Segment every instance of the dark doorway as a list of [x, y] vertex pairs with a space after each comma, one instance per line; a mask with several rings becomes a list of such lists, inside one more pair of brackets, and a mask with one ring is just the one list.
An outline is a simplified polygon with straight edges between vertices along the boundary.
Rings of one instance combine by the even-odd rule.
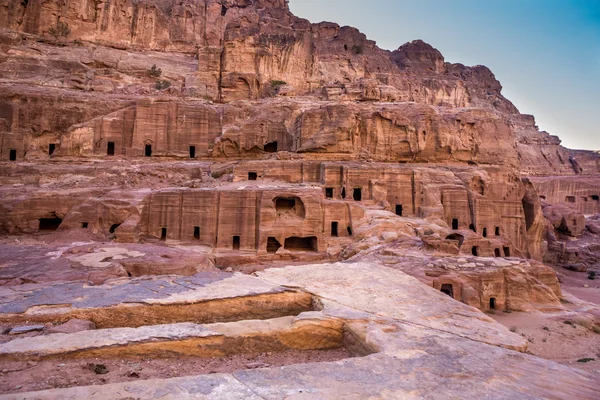
[[199, 240], [200, 238], [200, 227], [198, 226], [194, 226], [194, 232], [193, 236], [195, 240]]
[[109, 234], [110, 232], [111, 234], [115, 232], [118, 227], [119, 229], [120, 224], [115, 224], [111, 225], [111, 226], [109, 230]]
[[451, 284], [442, 284], [440, 291], [448, 295], [453, 298], [454, 298], [453, 293], [453, 285]]
[[150, 144], [146, 144], [145, 147], [145, 156], [147, 157], [151, 157], [152, 155], [152, 145]]
[[494, 251], [495, 257], [500, 257], [501, 255], [500, 249], [496, 248]]
[[356, 201], [361, 201], [362, 199], [362, 192], [361, 188], [354, 188], [353, 193], [353, 199]]
[[39, 230], [42, 231], [56, 231], [62, 222], [62, 219], [55, 216], [54, 217], [48, 218], [40, 218], [39, 221]]
[[483, 228], [482, 235], [483, 237], [487, 237], [487, 228]]
[[345, 187], [343, 187], [341, 193], [342, 200], [343, 199], [347, 198], [346, 197], [346, 192]]
[[296, 203], [295, 198], [290, 198], [278, 197], [275, 202], [276, 208], [279, 211], [284, 211], [291, 210], [295, 207]]
[[328, 198], [333, 198], [333, 188], [325, 188], [325, 197]]
[[274, 237], [268, 237], [267, 244], [267, 252], [270, 253], [276, 253], [279, 248], [281, 248], [281, 245], [279, 241]]
[[9, 160], [12, 161], [16, 161], [17, 157], [17, 151], [14, 149], [10, 149], [9, 154]]
[[500, 236], [500, 227], [495, 227], [495, 234], [496, 236]]
[[453, 230], [457, 230], [459, 227], [459, 223], [458, 219], [452, 219], [452, 228]]
[[240, 236], [233, 236], [233, 249], [235, 250], [239, 250], [240, 248]]
[[352, 236], [352, 231], [351, 227], [348, 226], [347, 229], [348, 235], [351, 236]]
[[479, 255], [478, 252], [478, 248], [477, 246], [473, 246], [472, 249], [472, 254], [473, 256], [477, 256]]
[[228, 9], [227, 8], [225, 5], [222, 5], [221, 10], [221, 16], [225, 16], [227, 12]]
[[295, 251], [318, 251], [317, 240], [315, 236], [309, 237], [290, 237], [285, 239], [284, 248], [288, 250]]
[[167, 237], [167, 229], [168, 228], [164, 227], [162, 228], [161, 229], [161, 235], [160, 239], [163, 241], [166, 241]]
[[600, 197], [600, 196], [596, 195], [592, 195], [591, 197], [593, 201], [599, 201]]
[[528, 198], [523, 198], [522, 201], [522, 205], [525, 217], [526, 227], [528, 231], [533, 224], [535, 220], [535, 204], [527, 199]]
[[189, 157], [191, 158], [195, 158], [196, 154], [196, 150], [195, 146], [189, 146]]
[[503, 248], [505, 257], [510, 257], [510, 249], [509, 247], [505, 247]]
[[255, 172], [248, 172], [248, 180], [257, 180], [257, 173]]
[[489, 301], [489, 306], [490, 310], [495, 310], [496, 308], [496, 299], [494, 298], [490, 298]]
[[48, 154], [51, 155], [52, 155], [56, 148], [56, 144], [52, 143], [48, 145], [50, 146], [49, 147]]
[[397, 204], [395, 207], [395, 211], [396, 215], [401, 216], [402, 216], [403, 212], [403, 208], [401, 204]]
[[470, 228], [473, 232], [477, 232], [475, 227], [474, 224], [471, 223], [469, 226], [469, 230]]
[[109, 156], [113, 156], [115, 153], [115, 143], [113, 142], [108, 142], [107, 145], [107, 155]]
[[89, 222], [82, 222], [82, 228], [87, 229], [89, 224], [87, 223]]
[[331, 236], [334, 237], [338, 237], [338, 222], [334, 222], [336, 221], [332, 222], [331, 223]]
[[270, 153], [276, 153], [278, 149], [278, 145], [277, 141], [273, 141], [275, 142], [271, 142], [264, 145], [264, 151]]

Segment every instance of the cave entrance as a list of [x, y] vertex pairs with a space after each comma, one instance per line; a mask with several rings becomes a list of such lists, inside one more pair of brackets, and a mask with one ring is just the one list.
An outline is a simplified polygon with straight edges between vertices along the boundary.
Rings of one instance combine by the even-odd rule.
[[482, 235], [483, 237], [487, 237], [487, 228], [483, 228]]
[[278, 149], [278, 142], [276, 141], [272, 142], [271, 142], [264, 145], [264, 151], [268, 153], [276, 153]]
[[600, 196], [596, 195], [592, 195], [591, 198], [594, 201], [598, 201], [600, 200]]
[[107, 155], [110, 156], [114, 156], [115, 152], [115, 142], [108, 142], [107, 145]]
[[82, 221], [81, 226], [83, 229], [87, 229], [89, 225], [89, 223], [87, 222], [83, 222]]
[[333, 188], [325, 188], [325, 197], [328, 198], [333, 198]]
[[257, 180], [257, 172], [248, 172], [248, 180]]
[[338, 222], [334, 221], [332, 222], [331, 223], [331, 236], [334, 237], [338, 237]]
[[505, 257], [510, 257], [510, 248], [508, 247], [504, 247], [503, 249]]
[[345, 199], [346, 197], [346, 191], [344, 186], [341, 191], [341, 195], [342, 199]]
[[299, 197], [278, 197], [274, 199], [275, 206], [278, 216], [283, 214], [292, 215], [292, 217], [295, 212], [296, 217], [305, 218], [305, 210], [304, 205], [302, 201]]
[[395, 211], [396, 215], [401, 216], [402, 216], [403, 212], [403, 208], [402, 204], [397, 204], [395, 207]]
[[39, 221], [39, 231], [56, 231], [59, 227], [62, 222], [62, 219], [57, 217], [55, 213], [53, 212], [51, 217], [49, 218], [41, 218], [37, 221]]
[[168, 228], [164, 227], [162, 228], [161, 229], [161, 235], [160, 239], [163, 241], [166, 241], [167, 237], [167, 229]]
[[456, 233], [449, 235], [446, 238], [446, 240], [451, 240], [457, 242], [457, 247], [460, 249], [462, 246], [464, 240], [464, 236]]
[[472, 249], [472, 254], [473, 256], [477, 256], [479, 255], [479, 251], [478, 246], [473, 246]]
[[500, 249], [496, 248], [494, 251], [495, 257], [501, 257], [501, 253]]
[[535, 219], [535, 205], [531, 202], [523, 198], [522, 201], [522, 206], [524, 211], [526, 226], [526, 228], [528, 231], [533, 224]]
[[152, 155], [152, 145], [150, 144], [146, 144], [145, 147], [145, 156], [147, 157], [151, 157]]
[[451, 284], [442, 284], [440, 291], [443, 293], [444, 293], [453, 298], [454, 298], [453, 293], [453, 285]]
[[48, 153], [50, 155], [52, 155], [56, 148], [56, 144], [55, 143], [51, 143], [49, 144]]
[[17, 157], [17, 153], [16, 149], [10, 149], [9, 154], [9, 160], [12, 161], [16, 161]]
[[361, 188], [354, 188], [353, 191], [353, 199], [356, 201], [361, 201], [362, 199], [362, 192]]
[[496, 308], [496, 299], [494, 298], [490, 298], [489, 301], [489, 306], [490, 310], [495, 310]]
[[352, 229], [349, 225], [347, 228], [347, 231], [349, 236], [352, 236]]
[[109, 233], [113, 234], [116, 230], [121, 224], [117, 223], [118, 224], [113, 224], [109, 229]]
[[474, 224], [472, 222], [469, 226], [469, 230], [470, 228], [473, 232], [477, 232]]
[[200, 238], [200, 227], [198, 226], [194, 226], [194, 232], [193, 236], [195, 240], [199, 240]]
[[459, 227], [459, 220], [457, 219], [452, 219], [452, 228], [453, 230], [457, 230]]
[[495, 234], [496, 236], [500, 236], [500, 227], [495, 227]]
[[284, 248], [291, 251], [311, 251], [315, 252], [318, 251], [317, 238], [318, 237], [313, 236], [309, 237], [290, 237], [286, 238], [284, 244]]
[[267, 252], [270, 253], [276, 253], [281, 247], [281, 245], [279, 241], [274, 237], [268, 237], [267, 244]]
[[239, 250], [240, 248], [240, 236], [233, 236], [233, 249], [235, 250]]
[[196, 156], [196, 147], [194, 146], [189, 146], [189, 157], [191, 158], [195, 158]]

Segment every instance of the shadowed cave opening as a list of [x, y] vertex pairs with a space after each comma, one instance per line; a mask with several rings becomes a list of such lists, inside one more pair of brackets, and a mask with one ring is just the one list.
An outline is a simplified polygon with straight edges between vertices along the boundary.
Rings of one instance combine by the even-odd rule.
[[50, 143], [49, 145], [48, 154], [51, 155], [53, 154], [56, 148], [56, 144], [54, 143]]
[[454, 218], [456, 219], [452, 219], [452, 228], [453, 230], [457, 230], [459, 227], [459, 223], [458, 219]]
[[166, 241], [167, 237], [167, 229], [168, 228], [164, 227], [162, 228], [161, 229], [161, 235], [160, 239], [163, 241]]
[[453, 298], [454, 298], [453, 293], [453, 285], [451, 284], [442, 284], [440, 291], [443, 293], [444, 293]]
[[150, 144], [146, 144], [145, 147], [145, 156], [147, 157], [151, 157], [152, 155], [152, 145]]
[[472, 249], [472, 254], [473, 256], [477, 256], [479, 255], [479, 251], [478, 246], [473, 246]]
[[257, 172], [248, 172], [248, 180], [257, 180], [258, 174], [257, 176]]
[[191, 158], [195, 158], [196, 156], [196, 150], [195, 146], [189, 146], [189, 157]]
[[317, 238], [318, 237], [313, 236], [309, 237], [289, 237], [285, 239], [284, 246], [285, 250], [296, 251], [311, 251], [315, 252], [318, 251]]
[[446, 240], [450, 240], [458, 242], [456, 246], [460, 249], [462, 246], [464, 240], [464, 236], [456, 233], [454, 234], [448, 235], [446, 238]]
[[9, 154], [9, 161], [16, 161], [17, 157], [17, 153], [16, 149], [10, 149]]
[[361, 201], [362, 199], [362, 189], [360, 188], [354, 188], [353, 191], [353, 199], [356, 201]]
[[494, 251], [495, 257], [500, 257], [501, 255], [500, 249], [496, 248]]
[[267, 244], [267, 252], [270, 253], [276, 253], [279, 248], [281, 248], [281, 245], [279, 241], [274, 237], [268, 237]]
[[333, 198], [333, 188], [325, 188], [325, 197], [328, 198]]
[[53, 231], [57, 230], [62, 222], [62, 219], [56, 216], [55, 212], [52, 212], [50, 217], [48, 218], [41, 218], [37, 221], [39, 221], [39, 231]]
[[504, 247], [503, 249], [505, 257], [510, 257], [510, 248], [508, 247]]
[[495, 236], [500, 236], [500, 227], [495, 227]]
[[117, 228], [119, 228], [120, 225], [122, 225], [118, 223], [116, 224], [111, 225], [110, 230], [109, 228], [109, 233], [111, 233], [111, 234], [115, 232]]
[[535, 220], [535, 206], [533, 202], [529, 201], [525, 198], [523, 198], [522, 201], [522, 206], [524, 211], [526, 226], [526, 228], [528, 231], [533, 224]]
[[496, 299], [494, 298], [490, 298], [489, 301], [489, 306], [490, 310], [495, 310], [496, 308]]
[[264, 145], [264, 151], [268, 153], [276, 153], [278, 149], [278, 145], [277, 141], [273, 141], [275, 142], [271, 142]]
[[484, 238], [487, 237], [487, 228], [483, 228], [482, 235]]
[[109, 156], [113, 156], [115, 153], [115, 142], [108, 142], [107, 145], [107, 155]]
[[395, 214], [399, 216], [402, 216], [403, 212], [403, 208], [402, 204], [397, 204], [395, 207]]
[[305, 216], [305, 209], [304, 205], [302, 201], [299, 197], [293, 196], [291, 197], [277, 197], [272, 201], [274, 201], [276, 210], [278, 214], [291, 216], [295, 213], [297, 217], [304, 218]]
[[194, 226], [194, 232], [193, 236], [195, 240], [199, 240], [200, 238], [200, 227], [198, 226]]
[[89, 223], [87, 222], [83, 222], [82, 221], [81, 226], [83, 229], [87, 229], [89, 225]]
[[234, 250], [239, 250], [240, 248], [240, 236], [236, 236], [238, 235], [234, 236], [233, 237], [232, 241], [233, 241], [232, 245]]

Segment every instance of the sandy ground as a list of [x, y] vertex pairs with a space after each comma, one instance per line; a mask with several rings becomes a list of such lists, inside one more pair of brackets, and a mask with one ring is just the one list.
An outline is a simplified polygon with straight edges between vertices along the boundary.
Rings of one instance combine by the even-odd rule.
[[139, 357], [117, 360], [53, 358], [48, 360], [23, 362], [15, 361], [0, 361], [0, 393], [12, 393], [78, 386], [95, 385], [137, 380], [158, 379], [216, 373], [228, 373], [240, 370], [268, 367], [275, 367], [294, 364], [318, 362], [335, 361], [353, 356], [344, 348], [329, 350], [291, 350], [279, 353], [265, 353], [257, 355], [247, 355], [239, 354], [222, 358], [188, 358], [156, 359]]

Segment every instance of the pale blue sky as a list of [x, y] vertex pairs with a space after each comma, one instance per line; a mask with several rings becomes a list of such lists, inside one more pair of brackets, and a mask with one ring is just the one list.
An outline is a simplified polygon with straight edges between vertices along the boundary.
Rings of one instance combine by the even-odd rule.
[[540, 128], [560, 137], [567, 148], [600, 150], [600, 0], [354, 0], [290, 0], [290, 7], [293, 13], [312, 22], [329, 21], [358, 28], [382, 48], [392, 50], [409, 41], [422, 39], [441, 51], [447, 61], [473, 65], [487, 65], [504, 87], [503, 94], [514, 103], [521, 112], [534, 115]]

